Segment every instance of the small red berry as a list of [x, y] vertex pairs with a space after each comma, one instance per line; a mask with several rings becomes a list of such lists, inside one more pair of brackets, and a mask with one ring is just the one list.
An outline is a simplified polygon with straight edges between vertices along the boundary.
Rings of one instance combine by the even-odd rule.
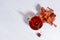
[[42, 35], [39, 33], [37, 33], [37, 36], [40, 37]]

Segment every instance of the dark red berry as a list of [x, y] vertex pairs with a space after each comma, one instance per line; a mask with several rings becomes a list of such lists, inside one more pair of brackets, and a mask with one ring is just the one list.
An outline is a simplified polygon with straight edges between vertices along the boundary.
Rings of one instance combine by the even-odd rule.
[[42, 35], [39, 33], [37, 33], [37, 36], [40, 37]]
[[29, 22], [30, 27], [34, 30], [37, 30], [41, 28], [43, 24], [41, 20], [38, 16], [34, 16], [34, 18], [33, 16]]

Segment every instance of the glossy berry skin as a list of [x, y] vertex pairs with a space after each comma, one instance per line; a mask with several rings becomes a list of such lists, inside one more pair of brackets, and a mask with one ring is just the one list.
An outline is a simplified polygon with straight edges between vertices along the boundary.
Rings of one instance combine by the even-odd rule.
[[41, 20], [38, 16], [34, 16], [34, 18], [33, 16], [29, 22], [30, 27], [34, 30], [37, 30], [41, 28], [43, 24]]

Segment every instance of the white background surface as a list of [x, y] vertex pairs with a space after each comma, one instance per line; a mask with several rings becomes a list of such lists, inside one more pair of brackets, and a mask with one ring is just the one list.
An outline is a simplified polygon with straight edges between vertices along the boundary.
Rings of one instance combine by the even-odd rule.
[[[60, 40], [60, 3], [59, 5], [60, 1], [60, 0], [0, 0], [0, 40]], [[25, 12], [30, 11], [34, 11], [32, 12], [36, 13], [36, 9], [35, 8], [36, 4], [38, 4], [38, 3], [42, 6], [46, 8], [47, 7], [49, 6], [50, 8], [54, 9], [55, 13], [57, 16], [55, 21], [53, 22], [57, 24], [57, 28], [53, 27], [55, 26], [51, 26], [48, 24], [44, 24], [42, 28], [39, 30], [35, 31], [30, 28], [23, 20], [23, 16], [18, 12], [21, 11], [25, 14]], [[36, 33], [39, 32], [42, 34], [40, 38], [36, 36]]]

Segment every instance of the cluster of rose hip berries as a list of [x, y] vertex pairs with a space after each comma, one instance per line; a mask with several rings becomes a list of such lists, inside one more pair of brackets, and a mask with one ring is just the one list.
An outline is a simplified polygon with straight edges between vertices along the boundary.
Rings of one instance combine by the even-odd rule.
[[[46, 10], [44, 7], [41, 7], [39, 10], [38, 14], [40, 15], [36, 15], [29, 17], [31, 18], [27, 18], [28, 20], [29, 26], [34, 30], [39, 30], [43, 25], [43, 23], [47, 23], [51, 25], [54, 25], [55, 28], [57, 25], [53, 23], [56, 17], [56, 13], [55, 15], [54, 10], [48, 7], [47, 8]], [[37, 33], [37, 36], [40, 37], [42, 35], [39, 33]], [[37, 8], [38, 8], [38, 7], [37, 6]]]
[[29, 23], [30, 27], [34, 30], [36, 30], [40, 29], [43, 25], [43, 23], [47, 23], [51, 25], [54, 25], [55, 28], [56, 26], [57, 25], [52, 22], [55, 20], [56, 14], [54, 14], [54, 10], [48, 7], [47, 8], [46, 10], [44, 7], [41, 7], [39, 15], [37, 17], [36, 15], [32, 17], [29, 21]]

